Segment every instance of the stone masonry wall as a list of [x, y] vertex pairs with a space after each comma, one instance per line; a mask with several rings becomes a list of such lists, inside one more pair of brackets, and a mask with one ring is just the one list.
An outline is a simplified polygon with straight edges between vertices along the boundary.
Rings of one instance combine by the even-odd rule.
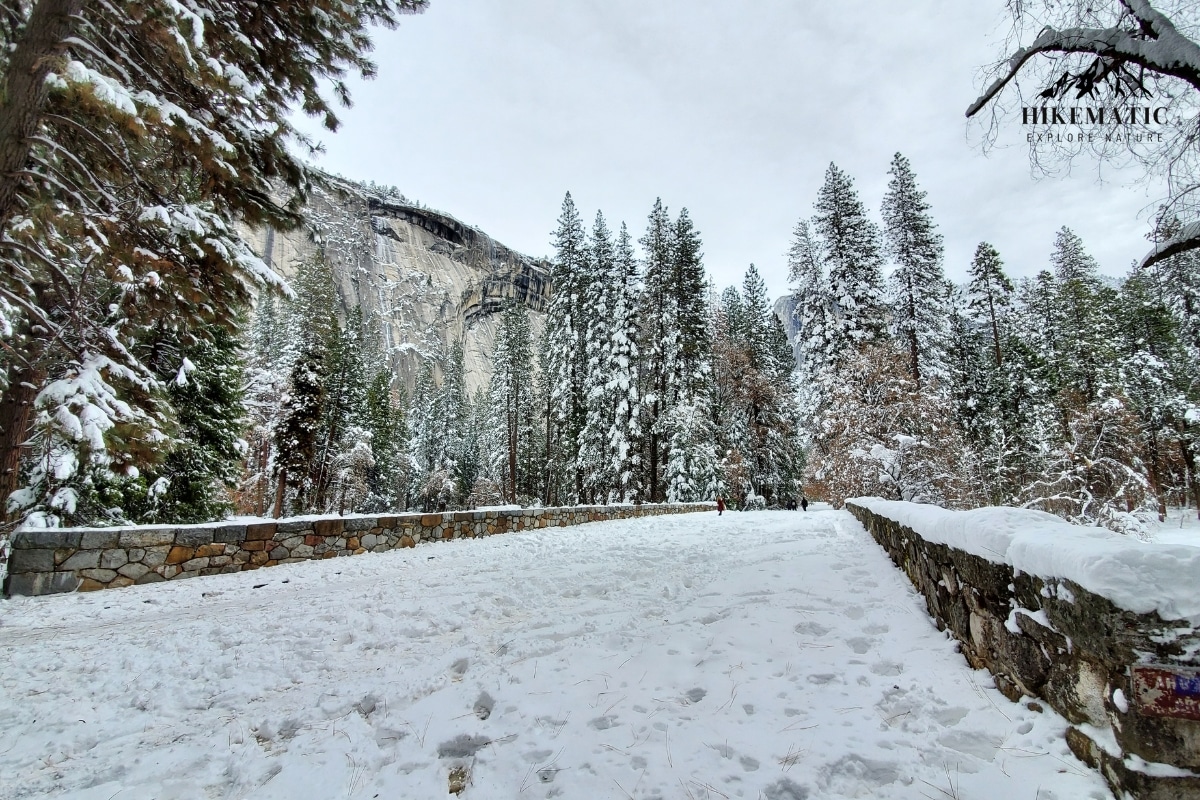
[[94, 590], [255, 569], [283, 563], [385, 551], [432, 541], [480, 537], [512, 531], [583, 524], [587, 522], [712, 510], [713, 503], [614, 506], [592, 506], [348, 517], [316, 517], [245, 524], [223, 523], [200, 526], [24, 530], [13, 537], [4, 594], [8, 596]]
[[920, 590], [939, 629], [948, 629], [961, 644], [961, 651], [973, 668], [989, 668], [1000, 691], [1015, 702], [1025, 695], [1045, 701], [1072, 723], [1066, 738], [1074, 754], [1101, 771], [1116, 796], [1159, 800], [1200, 800], [1200, 720], [1158, 715], [1135, 698], [1133, 668], [1154, 664], [1184, 675], [1196, 676], [1200, 661], [1200, 634], [1189, 622], [1160, 619], [1157, 614], [1134, 614], [1068, 580], [1015, 573], [1014, 569], [941, 544], [929, 542], [906, 526], [849, 502], [845, 505]]

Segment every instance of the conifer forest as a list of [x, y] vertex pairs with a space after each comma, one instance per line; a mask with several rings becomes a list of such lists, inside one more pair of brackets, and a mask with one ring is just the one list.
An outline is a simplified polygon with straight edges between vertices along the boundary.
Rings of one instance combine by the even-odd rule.
[[[237, 226], [293, 231], [305, 225], [305, 201], [322, 177], [282, 142], [304, 140], [287, 116], [296, 106], [337, 129], [336, 103], [321, 93], [347, 73], [372, 74], [366, 30], [425, 8], [423, 0], [360, 3], [342, 15], [292, 16], [267, 4], [204, 4], [204, 18], [165, 12], [128, 19], [119, 6], [56, 0], [0, 23], [7, 88], [0, 115], [0, 495], [7, 500], [5, 527], [203, 522], [225, 517], [479, 508], [499, 504], [654, 503], [724, 498], [739, 508], [789, 507], [803, 498], [831, 501], [869, 494], [959, 508], [1013, 504], [1137, 535], [1172, 506], [1200, 506], [1200, 250], [1184, 246], [1196, 232], [1172, 210], [1161, 210], [1145, 235], [1158, 255], [1120, 277], [1105, 275], [1078, 235], [1062, 226], [1033, 277], [1010, 278], [1003, 253], [981, 240], [970, 264], [946, 265], [936, 209], [906, 157], [895, 154], [881, 207], [866, 208], [850, 175], [831, 163], [815, 197], [794, 197], [791, 250], [763, 269], [788, 272], [790, 294], [772, 299], [760, 269], [749, 263], [739, 285], [719, 286], [707, 275], [699, 223], [659, 201], [632, 228], [578, 208], [568, 192], [550, 232], [548, 309], [534, 311], [511, 296], [498, 311], [487, 384], [470, 390], [462, 341], [429, 356], [414, 386], [398, 379], [381, 331], [394, 321], [344, 305], [322, 243], [287, 282], [247, 245]], [[362, 190], [411, 203], [396, 190], [363, 184]], [[63, 41], [72, 49], [67, 69], [56, 59]], [[247, 27], [276, 35], [246, 38]]]

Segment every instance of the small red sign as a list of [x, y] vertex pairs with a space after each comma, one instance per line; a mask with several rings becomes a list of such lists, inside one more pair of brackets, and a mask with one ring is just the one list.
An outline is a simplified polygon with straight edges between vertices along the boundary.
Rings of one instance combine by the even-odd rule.
[[1134, 697], [1138, 708], [1142, 715], [1181, 718], [1200, 721], [1200, 668], [1170, 667], [1147, 665], [1134, 667], [1132, 672]]

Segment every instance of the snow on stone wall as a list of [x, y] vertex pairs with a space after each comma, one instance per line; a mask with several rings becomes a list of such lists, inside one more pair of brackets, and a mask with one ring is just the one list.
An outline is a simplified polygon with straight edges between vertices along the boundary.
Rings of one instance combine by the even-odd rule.
[[171, 527], [137, 526], [126, 528], [65, 529], [36, 529], [20, 531], [13, 537], [5, 595], [32, 595], [111, 588], [175, 579], [243, 571], [276, 564], [384, 551], [439, 540], [481, 537], [511, 531], [582, 524], [588, 522], [710, 510], [713, 503], [590, 506], [530, 509], [508, 508], [444, 513], [333, 517], [312, 516], [275, 521], [233, 522]]
[[997, 687], [1015, 702], [1028, 695], [1045, 701], [1072, 722], [1067, 738], [1075, 754], [1101, 771], [1117, 796], [1200, 799], [1200, 548], [1148, 544], [1104, 531], [1073, 526], [1042, 512], [999, 508], [959, 511], [873, 498], [853, 498], [845, 505], [889, 554], [924, 597], [938, 628], [951, 631], [971, 665], [992, 671]]

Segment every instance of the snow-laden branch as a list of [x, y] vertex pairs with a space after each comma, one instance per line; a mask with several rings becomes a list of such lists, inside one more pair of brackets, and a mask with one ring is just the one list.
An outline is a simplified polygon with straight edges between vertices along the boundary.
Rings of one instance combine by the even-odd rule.
[[1193, 222], [1184, 226], [1173, 236], [1155, 246], [1142, 260], [1139, 265], [1140, 268], [1146, 268], [1186, 251], [1200, 248], [1200, 222]]
[[1040, 54], [1055, 53], [1082, 53], [1129, 62], [1161, 75], [1179, 78], [1200, 92], [1200, 46], [1180, 33], [1170, 19], [1150, 6], [1148, 0], [1121, 0], [1124, 6], [1140, 25], [1141, 33], [1135, 33], [1115, 27], [1101, 29], [1077, 27], [1060, 30], [1045, 28], [1030, 46], [1017, 50], [1010, 58], [1004, 74], [993, 82], [968, 108], [965, 116], [972, 117], [994, 99], [1013, 80], [1028, 61]]

